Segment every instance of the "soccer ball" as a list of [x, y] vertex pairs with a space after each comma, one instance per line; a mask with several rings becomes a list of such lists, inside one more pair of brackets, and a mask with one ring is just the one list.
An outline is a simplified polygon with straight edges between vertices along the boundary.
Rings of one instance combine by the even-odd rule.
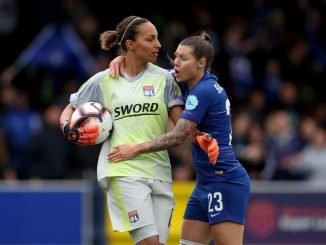
[[111, 114], [109, 110], [107, 109], [101, 104], [97, 102], [87, 102], [81, 105], [72, 113], [70, 128], [79, 127], [85, 127], [93, 125], [98, 125], [99, 129], [99, 134], [97, 139], [94, 144], [99, 144], [105, 141], [110, 135], [111, 131], [113, 127], [113, 119]]

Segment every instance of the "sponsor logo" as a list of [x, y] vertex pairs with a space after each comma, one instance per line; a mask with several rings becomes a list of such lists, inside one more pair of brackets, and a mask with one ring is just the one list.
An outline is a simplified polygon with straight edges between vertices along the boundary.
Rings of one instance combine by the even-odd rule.
[[155, 96], [154, 87], [152, 86], [144, 86], [143, 88], [144, 96], [150, 97]]
[[224, 171], [222, 170], [216, 170], [215, 173], [215, 175], [223, 175], [224, 173]]
[[115, 94], [117, 93], [112, 93], [110, 101], [111, 100], [113, 100], [118, 98], [119, 97]]
[[146, 103], [140, 104], [142, 103], [138, 103], [136, 104], [131, 104], [118, 107], [117, 106], [114, 110], [114, 116], [115, 120], [130, 116], [153, 115], [158, 115], [157, 110], [158, 112], [159, 105], [156, 103]]
[[260, 239], [264, 239], [268, 237], [277, 231], [279, 211], [279, 209], [274, 203], [269, 200], [261, 199], [253, 201], [249, 204], [247, 212], [248, 216], [247, 225], [247, 229], [249, 233]]
[[136, 223], [139, 219], [139, 218], [137, 210], [132, 210], [134, 211], [128, 212], [128, 216], [131, 223]]
[[213, 213], [215, 214], [211, 213], [210, 215], [212, 218], [220, 214], [220, 212], [218, 213]]
[[191, 110], [195, 109], [198, 105], [198, 100], [196, 96], [194, 95], [189, 95], [186, 102], [186, 106], [185, 109], [187, 110]]

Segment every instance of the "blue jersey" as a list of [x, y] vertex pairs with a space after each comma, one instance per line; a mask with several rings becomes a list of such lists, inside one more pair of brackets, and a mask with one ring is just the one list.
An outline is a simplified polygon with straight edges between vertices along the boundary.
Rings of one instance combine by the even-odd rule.
[[191, 90], [190, 92], [186, 83], [179, 83], [181, 89], [185, 98], [186, 102], [185, 108], [181, 116], [181, 118], [191, 121], [197, 124], [199, 130], [211, 134], [218, 142], [220, 149], [220, 153], [216, 165], [214, 166], [210, 163], [207, 154], [196, 145], [193, 143], [193, 159], [196, 169], [197, 180], [206, 179], [210, 177], [211, 180], [217, 180], [217, 177], [223, 178], [223, 176], [234, 177], [240, 176], [246, 173], [240, 162], [236, 158], [231, 142], [232, 138], [232, 130], [230, 108], [230, 104], [226, 92], [217, 81], [218, 78], [208, 72], [207, 71], [197, 85]]
[[246, 211], [250, 190], [250, 179], [245, 169], [236, 158], [231, 142], [232, 138], [232, 130], [230, 108], [230, 103], [227, 95], [225, 91], [217, 82], [217, 78], [207, 71], [204, 76], [190, 92], [186, 84], [181, 83], [180, 87], [186, 100], [186, 105], [181, 117], [197, 124], [200, 131], [210, 133], [218, 142], [220, 149], [220, 153], [216, 165], [212, 165], [209, 161], [207, 154], [193, 143], [193, 159], [196, 169], [196, 185], [188, 202], [184, 216], [184, 219], [203, 221], [212, 224], [228, 221], [245, 224]]

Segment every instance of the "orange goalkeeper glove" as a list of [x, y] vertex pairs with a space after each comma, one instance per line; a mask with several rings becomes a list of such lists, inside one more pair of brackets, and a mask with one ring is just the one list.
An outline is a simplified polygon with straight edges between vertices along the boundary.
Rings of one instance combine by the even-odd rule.
[[96, 125], [91, 125], [93, 126], [81, 127], [75, 127], [69, 131], [68, 136], [68, 140], [78, 145], [83, 146], [91, 145], [95, 144], [98, 137], [98, 128], [100, 128]]
[[202, 132], [198, 132], [195, 136], [195, 141], [200, 148], [208, 154], [209, 161], [214, 165], [217, 163], [217, 159], [219, 155], [219, 147], [217, 142], [210, 134]]
[[70, 121], [66, 121], [65, 123], [61, 124], [61, 129], [64, 136], [70, 141], [76, 144], [81, 146], [85, 146], [95, 144], [96, 141], [98, 137], [98, 129], [99, 129], [97, 125], [89, 126], [84, 126], [83, 128], [82, 124], [85, 123], [85, 120], [81, 120], [81, 122], [80, 122], [72, 128], [71, 129], [71, 125]]

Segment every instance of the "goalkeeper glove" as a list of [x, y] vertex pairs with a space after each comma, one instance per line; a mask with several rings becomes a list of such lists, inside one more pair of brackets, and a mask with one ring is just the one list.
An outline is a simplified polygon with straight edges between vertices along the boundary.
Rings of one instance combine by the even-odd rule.
[[69, 141], [68, 135], [70, 130], [70, 126], [71, 122], [67, 120], [65, 122], [60, 124], [60, 127], [63, 134], [65, 138], [67, 138]]
[[209, 161], [214, 165], [217, 163], [217, 159], [219, 155], [219, 147], [217, 142], [210, 134], [202, 132], [198, 132], [195, 136], [195, 141], [200, 148], [208, 154]]
[[70, 121], [66, 121], [66, 123], [61, 124], [61, 129], [65, 137], [66, 138], [70, 141], [76, 144], [81, 146], [85, 146], [95, 144], [96, 141], [98, 137], [98, 126], [96, 125], [88, 126], [84, 127], [79, 125], [85, 121], [83, 120], [82, 122], [77, 124], [71, 129], [71, 125]]

